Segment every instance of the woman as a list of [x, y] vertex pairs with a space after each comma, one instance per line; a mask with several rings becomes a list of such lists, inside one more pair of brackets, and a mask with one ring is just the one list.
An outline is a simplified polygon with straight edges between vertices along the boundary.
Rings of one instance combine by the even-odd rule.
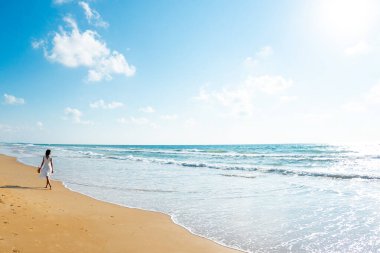
[[51, 150], [47, 149], [44, 156], [40, 167], [39, 166], [40, 173], [40, 177], [46, 177], [46, 184], [45, 188], [50, 187], [50, 191], [52, 189], [49, 179], [51, 173], [54, 173], [53, 164], [52, 158], [50, 156]]

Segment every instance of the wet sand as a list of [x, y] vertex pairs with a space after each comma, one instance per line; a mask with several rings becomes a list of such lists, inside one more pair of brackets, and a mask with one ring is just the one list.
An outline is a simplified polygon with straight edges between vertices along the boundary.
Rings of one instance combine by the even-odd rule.
[[173, 223], [169, 216], [159, 213], [124, 207], [96, 200], [78, 193], [68, 190], [59, 181], [52, 181], [53, 190], [44, 189], [45, 181], [39, 178], [35, 168], [21, 164], [14, 158], [0, 155], [0, 253], [30, 252], [35, 253], [45, 252], [64, 253], [90, 252], [89, 253], [105, 252], [168, 253], [197, 253], [206, 252], [224, 253], [241, 252], [220, 245], [210, 240], [192, 234], [185, 229]]

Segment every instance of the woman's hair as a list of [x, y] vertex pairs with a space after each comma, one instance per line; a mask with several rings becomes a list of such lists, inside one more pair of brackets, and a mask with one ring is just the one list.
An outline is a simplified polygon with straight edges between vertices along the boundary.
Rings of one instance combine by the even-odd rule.
[[49, 156], [51, 152], [50, 148], [49, 150], [48, 148], [45, 153], [46, 157], [50, 157]]

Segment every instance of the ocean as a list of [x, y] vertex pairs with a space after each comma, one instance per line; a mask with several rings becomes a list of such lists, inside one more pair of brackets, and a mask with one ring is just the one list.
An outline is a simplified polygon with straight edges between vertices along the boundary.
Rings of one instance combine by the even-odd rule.
[[380, 145], [335, 145], [313, 144], [249, 145], [134, 146], [130, 145], [59, 145], [12, 143], [0, 143], [0, 153], [16, 157], [20, 162], [37, 167], [41, 162], [44, 152], [47, 148], [51, 148], [55, 171], [53, 178], [62, 181], [67, 188], [101, 200], [129, 207], [155, 211], [168, 214], [174, 222], [184, 227], [193, 233], [210, 239], [227, 246], [249, 252], [380, 252]]

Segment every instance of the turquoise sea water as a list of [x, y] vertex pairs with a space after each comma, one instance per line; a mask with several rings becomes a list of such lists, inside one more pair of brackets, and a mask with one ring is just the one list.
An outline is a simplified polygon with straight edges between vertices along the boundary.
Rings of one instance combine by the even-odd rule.
[[54, 178], [62, 181], [69, 188], [98, 199], [126, 206], [158, 211], [169, 214], [175, 222], [185, 227], [192, 232], [216, 241], [222, 244], [249, 252], [380, 252], [380, 145], [322, 145], [318, 144], [262, 145], [160, 146], [71, 145], [11, 144], [3, 142], [0, 146], [0, 153], [17, 157], [21, 162], [38, 167], [46, 148], [51, 148], [55, 166]]

